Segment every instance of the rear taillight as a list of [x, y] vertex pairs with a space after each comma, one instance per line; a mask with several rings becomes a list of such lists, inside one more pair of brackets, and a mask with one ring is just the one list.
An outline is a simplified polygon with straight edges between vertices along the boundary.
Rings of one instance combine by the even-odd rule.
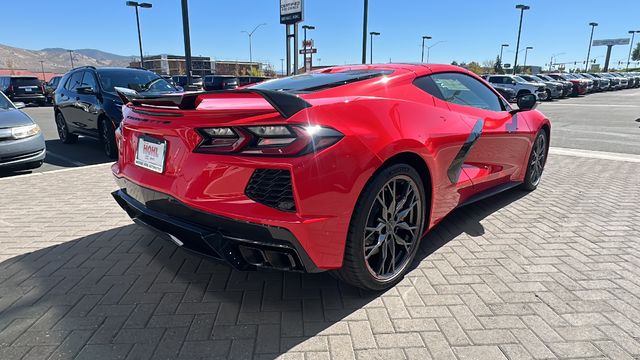
[[333, 129], [316, 125], [309, 126], [299, 125], [261, 125], [255, 126], [204, 128], [197, 129], [198, 134], [203, 138], [200, 144], [196, 147], [195, 152], [225, 154], [240, 154], [274, 156], [298, 156], [323, 149], [336, 143], [342, 138], [343, 134]]

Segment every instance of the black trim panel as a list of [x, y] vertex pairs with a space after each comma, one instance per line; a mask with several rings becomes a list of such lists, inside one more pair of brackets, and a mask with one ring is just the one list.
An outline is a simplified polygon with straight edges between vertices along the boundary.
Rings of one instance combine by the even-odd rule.
[[468, 155], [473, 146], [478, 139], [481, 135], [484, 124], [484, 119], [478, 119], [475, 124], [471, 132], [450, 165], [447, 172], [448, 177], [452, 184], [456, 184], [458, 182], [459, 176], [461, 172], [462, 166]]
[[175, 237], [184, 243], [184, 247], [202, 254], [225, 260], [238, 270], [252, 270], [256, 267], [241, 254], [240, 247], [255, 249], [268, 253], [280, 253], [292, 258], [295, 265], [284, 270], [311, 272], [323, 271], [317, 267], [291, 232], [284, 228], [241, 221], [194, 209], [182, 203], [169, 195], [140, 186], [124, 178], [116, 177], [116, 181], [121, 188], [111, 194], [132, 219], [137, 220], [158, 231]]

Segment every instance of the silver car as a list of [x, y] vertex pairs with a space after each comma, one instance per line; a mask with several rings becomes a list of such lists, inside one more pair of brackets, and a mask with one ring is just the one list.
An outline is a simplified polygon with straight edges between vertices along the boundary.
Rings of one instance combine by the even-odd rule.
[[41, 166], [44, 160], [46, 152], [44, 137], [40, 128], [27, 114], [20, 110], [25, 106], [24, 103], [13, 103], [0, 91], [0, 171], [9, 170], [24, 170], [36, 168]]

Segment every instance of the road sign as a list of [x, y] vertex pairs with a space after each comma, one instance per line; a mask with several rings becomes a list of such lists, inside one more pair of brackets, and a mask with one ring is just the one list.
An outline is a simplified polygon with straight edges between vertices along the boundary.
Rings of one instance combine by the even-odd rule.
[[510, 68], [511, 66], [511, 64], [507, 63], [502, 66], [505, 68]]
[[623, 45], [627, 45], [631, 42], [629, 38], [619, 38], [617, 39], [613, 39], [593, 40], [592, 46], [606, 46]]
[[317, 53], [317, 49], [315, 48], [307, 48], [299, 50], [299, 54], [313, 54]]
[[304, 0], [280, 0], [280, 24], [294, 24], [303, 21], [303, 4]]
[[310, 40], [303, 41], [303, 47], [306, 48], [312, 48], [314, 44], [313, 39], [308, 39]]

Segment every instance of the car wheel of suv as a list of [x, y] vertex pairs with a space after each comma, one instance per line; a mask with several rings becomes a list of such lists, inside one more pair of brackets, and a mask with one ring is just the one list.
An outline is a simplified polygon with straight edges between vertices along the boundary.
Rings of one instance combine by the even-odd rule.
[[414, 168], [405, 164], [396, 164], [379, 171], [365, 187], [356, 205], [351, 222], [346, 243], [343, 267], [335, 271], [335, 275], [341, 280], [357, 287], [377, 291], [387, 289], [398, 283], [406, 272], [415, 256], [423, 232], [426, 206], [425, 195], [420, 176]]
[[525, 180], [521, 187], [524, 189], [530, 191], [535, 190], [539, 183], [546, 163], [547, 155], [547, 135], [544, 129], [540, 129], [534, 141], [528, 162], [527, 170], [525, 176]]
[[520, 97], [527, 94], [530, 94], [531, 92], [527, 90], [520, 90], [519, 92], [518, 90], [517, 97]]
[[552, 100], [552, 94], [550, 90], [548, 89], [545, 90], [545, 91], [547, 95], [547, 99], [545, 100], [550, 101]]
[[101, 122], [100, 131], [101, 134], [100, 139], [103, 145], [104, 152], [109, 158], [116, 159], [118, 156], [118, 151], [115, 138], [115, 130], [111, 122], [107, 119], [103, 118]]
[[58, 113], [55, 118], [57, 130], [60, 140], [65, 144], [71, 144], [77, 142], [78, 137], [76, 134], [70, 133], [65, 119], [62, 113]]

